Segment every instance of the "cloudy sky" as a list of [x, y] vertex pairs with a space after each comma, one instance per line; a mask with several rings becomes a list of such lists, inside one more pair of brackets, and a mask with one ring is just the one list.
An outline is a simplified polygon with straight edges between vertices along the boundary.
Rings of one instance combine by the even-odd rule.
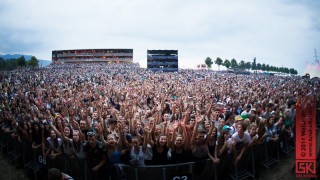
[[8, 54], [19, 53], [35, 55], [38, 59], [51, 59], [51, 50], [74, 49], [107, 48], [134, 48], [134, 61], [146, 67], [146, 49], [179, 49], [179, 67], [194, 67], [198, 64], [203, 63], [206, 57], [228, 59], [252, 61], [255, 56], [258, 62], [276, 66], [283, 66], [297, 69], [300, 74], [304, 73], [305, 61], [314, 62], [314, 47], [318, 50], [320, 57], [320, 0], [228, 0], [224, 1], [212, 0], [156, 0], [50, 0], [0, 0], [0, 54]]

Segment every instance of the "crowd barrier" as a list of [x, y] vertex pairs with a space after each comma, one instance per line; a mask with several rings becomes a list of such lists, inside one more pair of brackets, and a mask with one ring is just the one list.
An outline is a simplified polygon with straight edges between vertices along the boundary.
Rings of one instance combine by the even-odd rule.
[[[111, 167], [104, 167], [103, 171], [106, 172], [104, 179], [140, 180], [150, 179], [155, 180], [178, 180], [201, 179], [205, 180], [226, 179], [233, 179], [235, 180], [251, 178], [255, 178], [258, 168], [268, 168], [274, 164], [280, 162], [280, 153], [286, 155], [286, 148], [292, 148], [289, 141], [290, 139], [283, 137], [277, 142], [265, 142], [254, 145], [246, 150], [240, 161], [236, 163], [234, 159], [234, 154], [229, 155], [225, 158], [221, 159], [220, 163], [215, 164], [210, 160], [178, 164], [158, 165], [150, 165], [143, 167], [138, 167], [121, 164], [117, 164]], [[32, 149], [30, 142], [18, 140], [18, 137], [13, 137], [7, 133], [1, 132], [1, 142], [0, 140], [1, 155], [7, 158], [10, 163], [18, 168], [23, 168], [26, 174], [32, 179], [45, 179], [48, 169], [54, 167], [59, 169], [63, 172], [78, 180], [92, 180], [96, 179], [94, 174], [90, 171], [87, 160], [73, 158], [62, 155], [58, 157], [54, 160], [43, 156], [41, 151], [36, 151]]]

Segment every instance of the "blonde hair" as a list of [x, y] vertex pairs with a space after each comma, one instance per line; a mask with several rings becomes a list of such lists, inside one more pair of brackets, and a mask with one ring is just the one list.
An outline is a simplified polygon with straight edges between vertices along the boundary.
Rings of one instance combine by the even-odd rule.
[[251, 122], [249, 118], [245, 118], [247, 119], [244, 119], [243, 123], [245, 123], [247, 127], [249, 126]]
[[250, 124], [248, 128], [248, 131], [252, 131], [250, 130], [254, 127], [258, 128], [257, 127], [256, 122], [255, 124], [254, 122]]

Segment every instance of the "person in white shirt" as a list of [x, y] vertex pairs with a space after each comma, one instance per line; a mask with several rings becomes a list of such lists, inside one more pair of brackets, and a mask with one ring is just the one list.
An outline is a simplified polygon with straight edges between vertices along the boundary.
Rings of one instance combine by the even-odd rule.
[[147, 148], [147, 144], [146, 141], [147, 137], [145, 136], [142, 146], [139, 146], [141, 140], [137, 137], [132, 137], [132, 145], [130, 149], [130, 156], [131, 160], [130, 161], [130, 165], [137, 166], [145, 166], [145, 165], [144, 161]]
[[233, 149], [236, 154], [235, 161], [236, 163], [241, 160], [242, 156], [244, 153], [249, 143], [251, 143], [251, 138], [249, 134], [250, 133], [245, 132], [246, 130], [246, 125], [243, 121], [242, 123], [237, 125], [237, 128], [238, 132], [237, 132], [232, 135], [232, 141]]

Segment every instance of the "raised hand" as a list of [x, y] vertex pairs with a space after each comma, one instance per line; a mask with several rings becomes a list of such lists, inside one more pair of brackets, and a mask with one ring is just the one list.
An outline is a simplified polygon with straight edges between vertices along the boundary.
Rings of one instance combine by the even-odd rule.
[[119, 130], [119, 131], [123, 131], [124, 127], [123, 123], [119, 121], [117, 124], [117, 126]]
[[177, 129], [179, 124], [180, 123], [176, 120], [175, 120], [172, 126], [173, 129]]
[[151, 128], [148, 126], [147, 125], [144, 129], [144, 132], [149, 133], [147, 134], [151, 133]]
[[203, 120], [202, 116], [197, 115], [196, 117], [196, 121], [197, 123], [201, 123]]
[[75, 128], [79, 130], [80, 128], [80, 127], [77, 121], [74, 120], [72, 121], [74, 126], [75, 126]]

